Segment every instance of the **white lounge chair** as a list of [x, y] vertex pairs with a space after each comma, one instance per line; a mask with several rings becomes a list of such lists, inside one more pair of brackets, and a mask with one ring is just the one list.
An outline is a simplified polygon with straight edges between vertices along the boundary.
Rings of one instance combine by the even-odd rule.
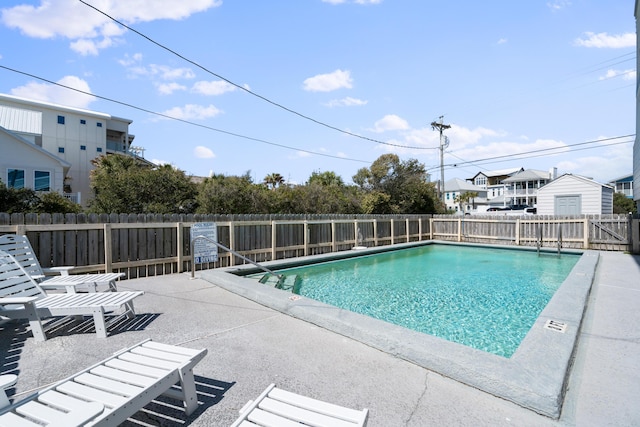
[[304, 425], [319, 427], [345, 427], [366, 426], [368, 415], [368, 409], [356, 410], [328, 403], [276, 388], [275, 384], [271, 384], [256, 400], [248, 402], [240, 411], [240, 416], [231, 427], [254, 427], [258, 426], [297, 427]]
[[[146, 340], [129, 348], [121, 350], [110, 357], [47, 388], [5, 407], [0, 407], [0, 427], [9, 426], [107, 426], [118, 426], [145, 406], [162, 394], [182, 401], [187, 416], [192, 414], [198, 407], [193, 368], [207, 353], [206, 349], [195, 350]], [[61, 423], [60, 418], [66, 416], [68, 419]], [[73, 416], [80, 417], [81, 421], [73, 420]], [[8, 378], [9, 382], [15, 378]]]
[[64, 289], [68, 292], [85, 291], [92, 292], [96, 292], [99, 286], [106, 285], [106, 290], [111, 291], [117, 291], [116, 280], [123, 276], [125, 273], [113, 273], [85, 274], [71, 275], [70, 272], [76, 267], [70, 266], [63, 266], [43, 269], [33, 249], [27, 236], [23, 235], [9, 234], [0, 236], [0, 250], [7, 252], [14, 257], [17, 261], [33, 279], [40, 283], [41, 287], [46, 290], [57, 289]]
[[[29, 321], [34, 338], [38, 341], [46, 341], [46, 336], [41, 319], [49, 317], [64, 316], [93, 316], [97, 336], [103, 338], [107, 336], [107, 327], [123, 317], [133, 318], [135, 314], [133, 303], [133, 299], [144, 294], [144, 291], [112, 292], [84, 293], [71, 294], [67, 293], [60, 293], [48, 295], [29, 275], [10, 254], [0, 250], [0, 318], [17, 319], [25, 319]], [[106, 322], [105, 314], [119, 310], [124, 307], [123, 313], [113, 318], [110, 322]]]

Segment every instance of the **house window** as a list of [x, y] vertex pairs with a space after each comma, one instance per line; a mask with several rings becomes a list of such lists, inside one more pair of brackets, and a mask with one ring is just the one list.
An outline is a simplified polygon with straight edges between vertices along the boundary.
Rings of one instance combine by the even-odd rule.
[[82, 151], [86, 151], [86, 145], [80, 145], [80, 150]]
[[97, 127], [102, 127], [102, 123], [101, 122], [97, 122]]
[[97, 152], [102, 152], [103, 151], [102, 147], [97, 147]]
[[24, 179], [25, 171], [17, 169], [8, 169], [8, 187], [17, 189], [24, 188], [25, 183]]
[[34, 189], [36, 191], [50, 191], [51, 187], [50, 182], [50, 172], [46, 171], [41, 171], [35, 170]]
[[86, 120], [84, 119], [80, 119], [80, 124], [85, 125], [86, 125]]
[[64, 153], [65, 151], [64, 147], [58, 147], [58, 153]]
[[61, 115], [58, 115], [57, 118], [57, 123], [60, 124], [64, 125], [65, 123], [65, 117]]

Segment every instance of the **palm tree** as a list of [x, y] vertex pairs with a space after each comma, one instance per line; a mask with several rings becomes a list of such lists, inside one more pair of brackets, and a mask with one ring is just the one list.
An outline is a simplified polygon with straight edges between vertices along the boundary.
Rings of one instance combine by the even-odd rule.
[[264, 178], [264, 182], [267, 186], [272, 188], [270, 189], [274, 189], [279, 186], [285, 182], [284, 178], [281, 174], [277, 173], [272, 173], [268, 175]]

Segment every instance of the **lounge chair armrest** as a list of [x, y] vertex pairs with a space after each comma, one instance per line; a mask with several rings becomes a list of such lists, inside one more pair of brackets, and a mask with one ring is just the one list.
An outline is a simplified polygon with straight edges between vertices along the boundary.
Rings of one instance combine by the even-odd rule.
[[23, 304], [23, 305], [32, 303], [40, 298], [36, 296], [31, 296], [33, 297], [4, 297], [0, 298], [0, 305], [17, 304]]
[[60, 275], [65, 276], [70, 274], [68, 273], [76, 267], [74, 266], [57, 266], [59, 267], [42, 268], [43, 272], [44, 272], [45, 276], [52, 275]]

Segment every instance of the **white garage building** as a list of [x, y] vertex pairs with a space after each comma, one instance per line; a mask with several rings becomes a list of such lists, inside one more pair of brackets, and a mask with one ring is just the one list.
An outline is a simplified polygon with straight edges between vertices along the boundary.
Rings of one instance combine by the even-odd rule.
[[575, 215], [598, 214], [613, 214], [613, 200], [614, 188], [608, 185], [602, 184], [588, 178], [570, 174], [564, 174], [538, 190], [537, 199], [537, 215]]

